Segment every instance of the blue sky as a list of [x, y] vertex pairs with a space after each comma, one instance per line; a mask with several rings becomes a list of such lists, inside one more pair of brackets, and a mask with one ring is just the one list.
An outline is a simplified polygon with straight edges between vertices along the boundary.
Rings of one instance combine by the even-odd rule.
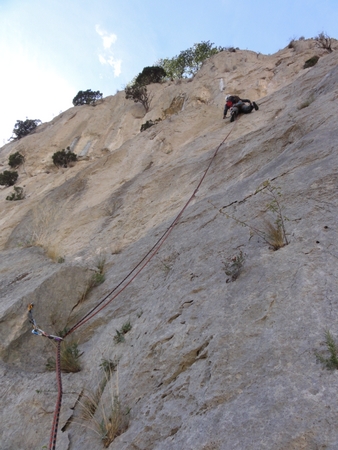
[[39, 119], [45, 122], [72, 106], [72, 100], [80, 90], [92, 89], [101, 91], [104, 97], [123, 89], [145, 66], [154, 65], [158, 59], [173, 56], [199, 42], [210, 41], [218, 46], [232, 46], [268, 54], [274, 53], [288, 45], [292, 38], [313, 37], [323, 31], [332, 37], [338, 38], [338, 0], [287, 0], [275, 2], [271, 0], [173, 0], [167, 1], [147, 0], [0, 0], [0, 53], [1, 67], [0, 76], [2, 91], [0, 110], [0, 146], [8, 141], [17, 120]]

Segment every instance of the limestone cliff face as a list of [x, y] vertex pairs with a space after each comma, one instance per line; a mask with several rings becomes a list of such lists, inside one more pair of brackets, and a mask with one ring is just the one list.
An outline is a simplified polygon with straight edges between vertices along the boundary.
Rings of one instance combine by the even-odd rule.
[[[92, 106], [75, 107], [37, 128], [35, 133], [0, 148], [0, 169], [8, 169], [8, 156], [18, 150], [26, 157], [16, 184], [25, 188], [26, 199], [15, 202], [5, 201], [13, 188], [0, 189], [0, 260], [1, 450], [41, 449], [48, 441], [56, 398], [55, 373], [46, 371], [46, 360], [55, 353], [50, 340], [32, 335], [27, 318], [27, 304], [33, 301], [36, 321], [43, 330], [53, 334], [74, 324], [123, 280], [162, 235], [195, 190], [217, 147], [231, 133], [219, 150], [202, 185], [157, 255], [117, 298], [69, 337], [80, 348], [82, 371], [63, 375], [64, 393], [57, 449], [75, 450], [100, 449], [106, 443], [98, 426], [109, 403], [117, 395], [129, 426], [109, 445], [109, 449], [130, 450], [337, 449], [338, 445], [336, 396], [338, 381], [337, 371], [329, 371], [316, 361], [316, 353], [325, 353], [325, 330], [329, 329], [337, 340], [337, 247], [338, 54], [318, 49], [310, 39], [268, 56], [248, 51], [223, 52], [209, 59], [193, 79], [148, 86], [152, 98], [150, 111], [145, 115], [142, 106], [125, 99], [123, 91]], [[266, 189], [256, 191], [266, 181], [280, 190], [288, 244], [274, 252], [256, 230], [266, 230], [266, 220], [276, 221]], [[224, 97], [229, 92], [258, 102], [259, 109], [233, 123], [222, 119]], [[68, 169], [56, 169], [52, 164], [52, 154], [68, 146], [79, 155], [79, 161]], [[241, 253], [246, 256], [239, 276], [232, 281], [224, 271], [224, 262]], [[117, 369], [103, 388], [102, 361], [118, 361]], [[83, 417], [87, 398], [96, 394], [98, 406], [93, 418]], [[104, 261], [105, 282], [88, 289], [100, 263]], [[116, 331], [129, 321], [132, 327], [121, 343], [116, 342]], [[316, 54], [321, 58], [313, 68], [303, 69], [304, 62]], [[143, 122], [162, 118], [156, 125], [141, 133]]]

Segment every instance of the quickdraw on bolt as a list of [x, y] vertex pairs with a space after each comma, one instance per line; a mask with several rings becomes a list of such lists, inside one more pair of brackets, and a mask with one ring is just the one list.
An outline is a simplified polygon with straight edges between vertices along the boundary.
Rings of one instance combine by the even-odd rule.
[[29, 321], [32, 325], [33, 328], [32, 333], [39, 336], [43, 336], [56, 341], [59, 342], [63, 340], [63, 338], [58, 336], [48, 334], [39, 328], [38, 327], [34, 318], [32, 311], [34, 306], [33, 302], [28, 305], [28, 317]]

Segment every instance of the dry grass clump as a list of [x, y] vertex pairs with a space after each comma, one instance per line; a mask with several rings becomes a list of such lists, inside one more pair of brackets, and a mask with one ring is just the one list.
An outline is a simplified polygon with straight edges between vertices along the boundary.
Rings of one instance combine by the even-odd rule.
[[234, 216], [224, 212], [222, 207], [219, 212], [232, 219], [242, 226], [249, 228], [251, 235], [256, 235], [263, 239], [263, 240], [272, 250], [277, 250], [289, 244], [285, 227], [285, 223], [288, 219], [284, 214], [284, 209], [281, 203], [281, 195], [280, 188], [271, 185], [269, 180], [267, 180], [258, 187], [255, 193], [255, 195], [260, 192], [268, 198], [268, 202], [266, 205], [267, 213], [270, 212], [270, 218], [272, 216], [274, 220], [273, 222], [267, 218], [265, 218], [264, 225], [258, 228], [259, 227], [254, 226], [243, 220], [241, 220]]
[[284, 237], [283, 230], [281, 225], [277, 223], [274, 224], [270, 221], [266, 220], [264, 224], [264, 229], [263, 231], [264, 235], [264, 239], [269, 245], [275, 251], [285, 246], [285, 242]]
[[63, 256], [62, 255], [60, 250], [57, 245], [51, 245], [46, 248], [45, 247], [46, 255], [47, 257], [53, 261], [58, 263], [62, 263], [65, 262], [65, 257]]
[[80, 403], [80, 416], [83, 422], [80, 425], [88, 427], [98, 435], [103, 443], [104, 448], [108, 448], [115, 438], [123, 433], [128, 427], [129, 422], [128, 417], [129, 410], [123, 410], [119, 397], [118, 380], [118, 373], [116, 369], [115, 385], [114, 387], [111, 364], [103, 366], [104, 378], [94, 394], [85, 395], [84, 401]]

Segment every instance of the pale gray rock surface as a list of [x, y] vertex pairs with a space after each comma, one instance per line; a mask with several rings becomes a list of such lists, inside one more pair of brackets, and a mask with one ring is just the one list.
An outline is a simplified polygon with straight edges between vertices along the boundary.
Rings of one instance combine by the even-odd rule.
[[[31, 334], [27, 316], [27, 304], [33, 301], [35, 318], [41, 328], [53, 334], [75, 323], [111, 291], [147, 253], [173, 221], [197, 187], [215, 151], [229, 132], [198, 191], [156, 256], [124, 291], [72, 335], [82, 352], [80, 373], [62, 374], [64, 391], [57, 450], [88, 450], [104, 448], [101, 438], [94, 430], [96, 421], [84, 421], [82, 408], [87, 394], [95, 392], [103, 379], [102, 360], [119, 361], [118, 368], [105, 387], [95, 417], [99, 422], [103, 406], [116, 392], [129, 421], [128, 428], [109, 445], [110, 450], [301, 450], [333, 450], [338, 448], [337, 407], [338, 372], [325, 369], [316, 359], [316, 353], [325, 352], [325, 329], [338, 339], [337, 312], [338, 277], [337, 272], [338, 52], [327, 54], [308, 39], [269, 56], [247, 51], [223, 52], [209, 59], [193, 79], [149, 86], [153, 99], [149, 113], [145, 116], [141, 106], [124, 99], [124, 92], [106, 98], [94, 107], [82, 106], [69, 109], [49, 123], [41, 125], [34, 134], [0, 148], [0, 164], [7, 169], [8, 155], [20, 150], [27, 157], [17, 184], [25, 187], [27, 198], [17, 203], [4, 200], [12, 188], [0, 189], [1, 227], [0, 295], [1, 379], [0, 388], [1, 450], [40, 450], [48, 443], [56, 397], [55, 373], [44, 370], [47, 358], [55, 354], [52, 341]], [[229, 215], [261, 230], [270, 215], [267, 196], [256, 190], [267, 180], [280, 189], [289, 245], [275, 251]], [[234, 125], [222, 118], [225, 93], [234, 93], [258, 102], [260, 110], [241, 117]], [[70, 145], [84, 157], [71, 168], [58, 170], [51, 165], [52, 153]], [[241, 251], [246, 255], [242, 271], [236, 280], [228, 283], [222, 262]], [[97, 267], [99, 259], [105, 257], [105, 282], [83, 295]], [[129, 320], [132, 326], [123, 343], [115, 343], [116, 332]], [[303, 70], [303, 63], [316, 53], [321, 57], [316, 66]], [[142, 122], [159, 118], [164, 120], [140, 134]]]

